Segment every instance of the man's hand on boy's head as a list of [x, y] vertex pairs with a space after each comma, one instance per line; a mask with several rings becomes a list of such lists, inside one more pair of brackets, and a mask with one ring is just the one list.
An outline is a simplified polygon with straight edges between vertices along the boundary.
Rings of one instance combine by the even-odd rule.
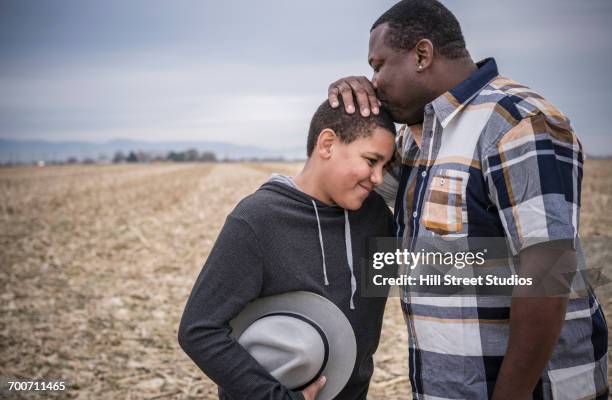
[[321, 391], [325, 384], [326, 380], [327, 379], [323, 376], [322, 376], [302, 391], [302, 395], [303, 395], [305, 400], [315, 400], [319, 392]]
[[328, 100], [333, 109], [339, 106], [338, 95], [342, 97], [346, 113], [352, 114], [355, 110], [353, 96], [355, 96], [362, 116], [366, 117], [370, 115], [370, 109], [374, 114], [378, 115], [381, 103], [377, 97], [375, 90], [370, 80], [364, 76], [349, 76], [338, 80], [329, 85], [328, 92]]

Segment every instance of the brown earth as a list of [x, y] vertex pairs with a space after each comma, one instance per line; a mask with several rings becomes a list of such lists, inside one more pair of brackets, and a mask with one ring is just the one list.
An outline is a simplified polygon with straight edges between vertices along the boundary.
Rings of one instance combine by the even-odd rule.
[[[66, 391], [24, 395], [33, 398], [121, 399], [215, 399], [216, 388], [179, 349], [176, 338], [179, 319], [191, 288], [227, 214], [239, 199], [252, 192], [273, 172], [293, 174], [300, 168], [298, 164], [161, 164], [157, 165], [130, 165], [0, 168], [0, 371], [0, 380], [41, 381], [66, 381], [70, 388]], [[409, 399], [410, 389], [407, 374], [406, 331], [397, 298], [388, 302], [379, 351], [376, 356], [376, 370], [370, 390], [369, 399]], [[612, 212], [612, 161], [588, 161], [585, 168], [581, 232], [585, 240], [612, 236]], [[609, 321], [612, 317], [611, 284], [597, 290]], [[598, 253], [600, 260], [610, 260], [610, 246], [602, 244]]]

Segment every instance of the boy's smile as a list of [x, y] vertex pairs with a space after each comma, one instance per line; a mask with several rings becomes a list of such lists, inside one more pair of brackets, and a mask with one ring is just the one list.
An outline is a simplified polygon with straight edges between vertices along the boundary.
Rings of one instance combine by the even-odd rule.
[[326, 100], [318, 108], [311, 121], [307, 142], [307, 151], [308, 159], [302, 171], [295, 176], [294, 183], [304, 193], [328, 205], [336, 205], [346, 210], [358, 210], [373, 189], [383, 183], [383, 168], [392, 157], [394, 149], [396, 130], [390, 114], [385, 108], [381, 108], [379, 114], [367, 117], [345, 114], [343, 109], [333, 109]]
[[352, 142], [347, 144], [337, 140], [330, 148], [330, 156], [322, 168], [324, 172], [322, 185], [325, 200], [346, 209], [353, 210], [359, 209], [364, 201], [372, 190], [383, 182], [383, 167], [391, 158], [394, 146], [394, 136], [385, 129], [376, 127], [370, 136], [358, 138]]

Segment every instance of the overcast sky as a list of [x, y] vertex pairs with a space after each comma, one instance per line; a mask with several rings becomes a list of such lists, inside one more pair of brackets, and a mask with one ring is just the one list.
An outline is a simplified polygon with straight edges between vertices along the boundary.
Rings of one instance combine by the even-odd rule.
[[[133, 0], [73, 1], [0, 0], [0, 138], [103, 141], [115, 138], [162, 140], [213, 140], [275, 148], [303, 145], [310, 118], [317, 105], [326, 98], [328, 84], [343, 75], [372, 75], [366, 61], [369, 27], [395, 1], [284, 1], [190, 1]], [[473, 59], [495, 56], [501, 73], [528, 85], [548, 98], [570, 117], [589, 154], [612, 154], [612, 147], [606, 119], [612, 104], [612, 0], [515, 0], [511, 1], [471, 0], [443, 2], [459, 17]]]

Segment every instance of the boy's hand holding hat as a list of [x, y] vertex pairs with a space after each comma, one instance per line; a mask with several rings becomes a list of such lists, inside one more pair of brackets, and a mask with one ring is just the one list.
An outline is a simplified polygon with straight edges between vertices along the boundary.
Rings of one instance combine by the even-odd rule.
[[343, 389], [349, 379], [354, 367], [356, 356], [356, 342], [353, 330], [347, 318], [337, 306], [327, 299], [317, 294], [303, 291], [297, 291], [257, 299], [249, 304], [239, 315], [230, 322], [233, 337], [275, 378], [290, 390], [301, 391], [306, 400], [324, 400], [331, 399]]

